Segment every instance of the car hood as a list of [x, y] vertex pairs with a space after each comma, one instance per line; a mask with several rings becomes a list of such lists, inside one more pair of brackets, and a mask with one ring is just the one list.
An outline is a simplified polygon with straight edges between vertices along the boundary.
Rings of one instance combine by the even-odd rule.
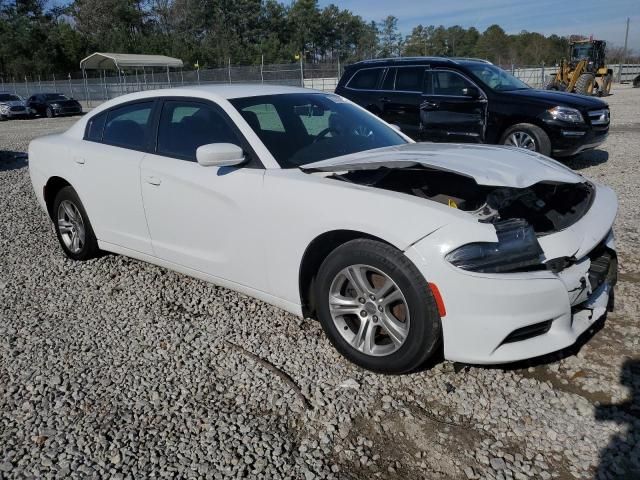
[[26, 102], [17, 100], [15, 101], [3, 101], [5, 102], [0, 101], [0, 105], [5, 105], [10, 107], [17, 106], [26, 106]]
[[312, 163], [299, 167], [305, 171], [320, 171], [329, 172], [363, 170], [371, 170], [381, 168], [407, 168], [419, 166], [460, 174], [474, 179], [478, 185], [524, 188], [541, 182], [552, 183], [578, 183], [586, 181], [583, 177], [556, 161], [534, 152], [512, 147], [459, 144], [411, 143], [403, 145], [383, 148], [361, 152]]
[[515, 90], [501, 93], [509, 97], [514, 97], [514, 99], [524, 100], [529, 99], [536, 102], [544, 102], [551, 106], [561, 105], [586, 110], [608, 108], [608, 104], [597, 98], [571, 93], [548, 90], [534, 89], [529, 89]]

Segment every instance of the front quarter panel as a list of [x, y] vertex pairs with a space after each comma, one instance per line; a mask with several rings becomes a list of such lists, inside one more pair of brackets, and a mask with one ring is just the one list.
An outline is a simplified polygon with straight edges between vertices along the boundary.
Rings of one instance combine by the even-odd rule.
[[360, 232], [380, 239], [404, 251], [413, 243], [450, 223], [465, 224], [470, 231], [479, 228], [486, 233], [488, 240], [495, 240], [495, 233], [485, 225], [480, 225], [469, 215], [431, 201], [403, 194], [348, 183], [314, 174], [307, 174], [297, 169], [281, 170], [266, 170], [265, 179], [265, 214], [263, 230], [265, 235], [269, 287], [272, 294], [291, 302], [300, 304], [300, 297], [298, 279], [301, 262], [306, 249], [314, 239], [327, 232], [345, 230]]

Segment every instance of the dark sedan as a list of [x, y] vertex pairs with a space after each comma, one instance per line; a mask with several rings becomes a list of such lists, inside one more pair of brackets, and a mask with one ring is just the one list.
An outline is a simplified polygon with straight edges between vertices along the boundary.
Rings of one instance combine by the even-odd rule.
[[82, 113], [82, 108], [79, 102], [76, 100], [59, 93], [41, 93], [31, 96], [28, 100], [29, 107], [36, 111], [36, 114], [50, 118], [62, 115], [76, 115]]

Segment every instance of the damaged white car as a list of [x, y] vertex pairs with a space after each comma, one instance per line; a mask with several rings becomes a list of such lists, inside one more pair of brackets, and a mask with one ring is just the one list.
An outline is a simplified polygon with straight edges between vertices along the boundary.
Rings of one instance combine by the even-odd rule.
[[611, 307], [617, 267], [612, 227], [618, 204], [614, 192], [541, 155], [514, 148], [472, 145], [417, 144], [375, 116], [339, 96], [295, 88], [268, 86], [216, 86], [149, 91], [121, 97], [99, 106], [65, 133], [33, 140], [29, 150], [30, 172], [36, 195], [53, 222], [62, 248], [71, 259], [86, 260], [105, 250], [150, 262], [251, 295], [295, 314], [317, 318], [336, 350], [360, 366], [380, 372], [401, 373], [417, 368], [442, 347], [446, 359], [472, 363], [504, 363], [545, 354], [571, 345]]

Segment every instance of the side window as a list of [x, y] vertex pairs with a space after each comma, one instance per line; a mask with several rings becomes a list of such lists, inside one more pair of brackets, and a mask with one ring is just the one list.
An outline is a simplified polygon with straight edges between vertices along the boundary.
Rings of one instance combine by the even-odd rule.
[[395, 85], [395, 90], [401, 91], [420, 92], [422, 91], [423, 77], [425, 69], [424, 67], [404, 67], [397, 70]]
[[450, 71], [441, 71], [432, 71], [432, 82], [433, 94], [447, 96], [464, 96], [463, 89], [474, 86], [470, 82], [456, 72]]
[[241, 110], [242, 116], [256, 133], [260, 130], [267, 132], [277, 132], [284, 133], [285, 129], [281, 119], [273, 104], [261, 104], [249, 106]]
[[382, 73], [384, 70], [381, 68], [375, 68], [373, 69], [364, 69], [360, 70], [352, 77], [347, 86], [354, 89], [369, 90], [376, 89]]
[[242, 143], [223, 116], [210, 105], [191, 101], [172, 100], [164, 102], [159, 122], [157, 144], [157, 154], [196, 162], [196, 151], [199, 146], [216, 143], [231, 143], [242, 147]]
[[110, 110], [108, 112], [102, 140], [105, 143], [125, 148], [137, 150], [141, 150], [146, 147], [150, 126], [151, 112], [153, 108], [153, 102], [143, 102], [128, 105]]
[[389, 91], [394, 89], [396, 74], [397, 68], [389, 68], [387, 71], [385, 78], [383, 82], [382, 89], [383, 90]]
[[102, 113], [93, 117], [88, 121], [85, 132], [85, 139], [91, 141], [97, 142], [101, 142], [106, 119], [108, 114]]

